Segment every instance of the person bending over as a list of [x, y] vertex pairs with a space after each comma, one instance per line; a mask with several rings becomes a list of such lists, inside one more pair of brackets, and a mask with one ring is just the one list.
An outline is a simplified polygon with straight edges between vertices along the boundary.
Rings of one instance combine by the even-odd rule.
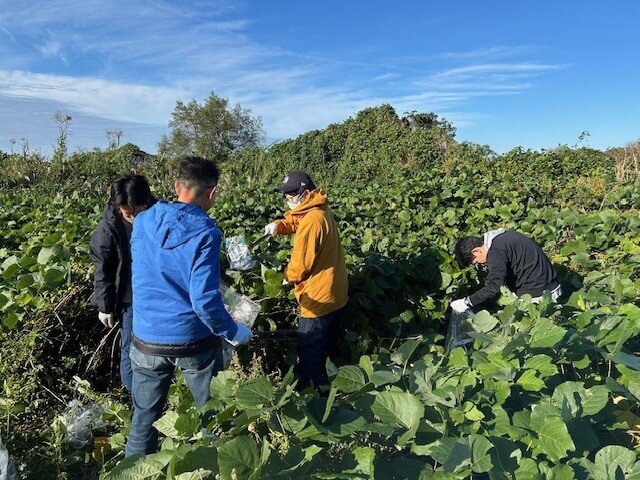
[[499, 296], [501, 286], [506, 286], [518, 296], [529, 294], [536, 303], [540, 301], [545, 291], [550, 292], [553, 299], [557, 300], [562, 293], [555, 268], [540, 247], [533, 241], [524, 235], [517, 232], [503, 229], [488, 232], [482, 237], [468, 236], [460, 238], [455, 246], [455, 256], [460, 266], [464, 268], [472, 265], [487, 264], [488, 274], [484, 285], [481, 289], [465, 298], [456, 300], [450, 304], [453, 310], [460, 313], [472, 307], [476, 307]]

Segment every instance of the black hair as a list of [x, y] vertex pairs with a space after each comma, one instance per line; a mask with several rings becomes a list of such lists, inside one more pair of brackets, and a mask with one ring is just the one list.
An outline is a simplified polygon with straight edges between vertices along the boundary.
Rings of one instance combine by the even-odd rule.
[[109, 202], [113, 207], [128, 206], [132, 207], [151, 204], [154, 198], [151, 192], [150, 187], [145, 177], [141, 175], [129, 175], [118, 179], [111, 183], [110, 190], [110, 197]]
[[220, 175], [219, 169], [213, 161], [207, 160], [201, 157], [192, 156], [186, 157], [180, 162], [177, 180], [186, 187], [191, 189], [195, 189], [198, 195], [208, 187], [217, 185]]
[[456, 260], [461, 267], [467, 267], [472, 264], [474, 257], [472, 252], [475, 248], [483, 246], [484, 242], [482, 238], [474, 236], [465, 236], [458, 240], [455, 247], [455, 254]]

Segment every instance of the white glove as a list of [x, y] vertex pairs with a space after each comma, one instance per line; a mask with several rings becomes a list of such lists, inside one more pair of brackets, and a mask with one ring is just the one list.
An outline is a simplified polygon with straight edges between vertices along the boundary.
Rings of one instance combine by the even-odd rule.
[[451, 305], [452, 310], [457, 313], [462, 313], [469, 309], [470, 308], [466, 300], [467, 299], [457, 299], [452, 302]]
[[110, 313], [107, 313], [99, 312], [98, 317], [100, 322], [105, 326], [109, 328], [113, 328], [116, 322], [115, 321], [114, 315]]
[[235, 335], [231, 338], [227, 338], [226, 341], [235, 347], [236, 346], [246, 343], [251, 339], [253, 335], [251, 330], [247, 327], [241, 323], [237, 323], [238, 329]]
[[264, 231], [265, 235], [274, 236], [277, 234], [277, 224], [274, 222], [269, 224], [264, 227]]

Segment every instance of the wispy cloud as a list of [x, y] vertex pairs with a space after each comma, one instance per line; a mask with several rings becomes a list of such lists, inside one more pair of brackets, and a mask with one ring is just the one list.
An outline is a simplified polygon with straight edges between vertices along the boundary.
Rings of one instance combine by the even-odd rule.
[[[468, 125], [484, 116], [473, 112], [464, 112], [464, 105], [472, 99], [487, 96], [517, 95], [533, 87], [536, 77], [565, 67], [521, 59], [536, 52], [536, 46], [490, 46], [465, 52], [434, 53], [423, 57], [390, 57], [360, 61], [316, 52], [296, 51], [257, 41], [249, 33], [255, 19], [245, 18], [242, 4], [234, 1], [209, 0], [175, 3], [160, 0], [131, 2], [126, 0], [41, 0], [16, 4], [4, 2], [0, 18], [0, 32], [19, 49], [20, 64], [16, 68], [15, 50], [0, 50], [0, 96], [57, 102], [73, 110], [104, 119], [165, 126], [176, 99], [203, 98], [212, 90], [250, 108], [262, 116], [269, 137], [284, 138], [343, 119], [364, 107], [386, 102], [393, 104], [400, 112], [414, 110], [443, 112]], [[43, 58], [48, 62], [46, 70], [41, 70]]]
[[165, 124], [175, 99], [187, 96], [185, 92], [172, 88], [112, 82], [97, 78], [60, 76], [30, 73], [30, 72], [0, 70], [0, 94], [12, 97], [51, 100], [58, 102], [80, 112], [111, 120], [157, 125]]
[[485, 47], [467, 51], [457, 52], [446, 52], [440, 55], [441, 57], [451, 59], [460, 59], [464, 60], [485, 58], [498, 58], [518, 56], [529, 54], [539, 51], [541, 47], [534, 45], [516, 45], [514, 46], [500, 45], [498, 46]]

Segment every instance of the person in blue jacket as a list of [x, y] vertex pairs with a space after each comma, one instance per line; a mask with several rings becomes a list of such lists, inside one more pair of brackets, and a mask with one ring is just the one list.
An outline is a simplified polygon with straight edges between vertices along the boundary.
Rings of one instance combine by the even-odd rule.
[[175, 185], [178, 200], [175, 204], [159, 201], [151, 208], [136, 216], [131, 241], [133, 281], [133, 331], [130, 355], [133, 370], [132, 395], [134, 410], [130, 434], [125, 447], [126, 456], [152, 453], [157, 449], [158, 433], [153, 424], [162, 414], [175, 368], [179, 367], [199, 409], [209, 400], [209, 387], [212, 377], [223, 368], [221, 341], [225, 341], [235, 346], [249, 341], [252, 336], [251, 330], [242, 324], [236, 323], [225, 309], [219, 291], [221, 234], [214, 220], [206, 213], [212, 206], [216, 196], [219, 171], [213, 162], [197, 157], [189, 157], [182, 162]]

